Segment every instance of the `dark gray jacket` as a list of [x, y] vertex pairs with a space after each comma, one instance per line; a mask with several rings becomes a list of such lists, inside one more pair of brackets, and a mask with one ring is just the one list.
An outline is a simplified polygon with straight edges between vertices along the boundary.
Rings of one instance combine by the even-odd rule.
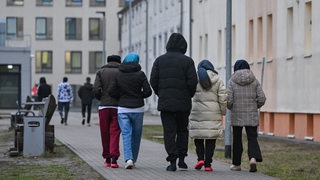
[[114, 98], [109, 95], [107, 91], [110, 86], [112, 82], [116, 77], [119, 71], [119, 67], [120, 63], [116, 62], [108, 62], [107, 64], [102, 67], [98, 72], [97, 70], [95, 81], [93, 86], [93, 90], [96, 95], [102, 88], [102, 96], [100, 100], [100, 106], [118, 106], [118, 101]]

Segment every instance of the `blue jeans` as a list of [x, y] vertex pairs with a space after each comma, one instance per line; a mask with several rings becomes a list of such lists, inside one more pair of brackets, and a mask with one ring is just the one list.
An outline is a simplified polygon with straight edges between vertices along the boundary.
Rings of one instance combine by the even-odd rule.
[[119, 113], [118, 115], [118, 119], [119, 125], [121, 129], [123, 144], [123, 148], [124, 160], [126, 161], [130, 159], [134, 162], [138, 161], [137, 160], [139, 151], [142, 132], [143, 122], [143, 114], [145, 113]]

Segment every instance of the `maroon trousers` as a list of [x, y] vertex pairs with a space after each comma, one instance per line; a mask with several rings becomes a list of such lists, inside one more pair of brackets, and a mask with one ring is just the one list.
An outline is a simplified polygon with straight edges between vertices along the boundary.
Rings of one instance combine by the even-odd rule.
[[107, 108], [99, 110], [99, 117], [100, 129], [102, 145], [103, 150], [102, 154], [103, 158], [113, 158], [118, 159], [120, 155], [119, 146], [120, 131], [121, 132], [118, 122], [118, 118], [117, 109], [113, 108]]

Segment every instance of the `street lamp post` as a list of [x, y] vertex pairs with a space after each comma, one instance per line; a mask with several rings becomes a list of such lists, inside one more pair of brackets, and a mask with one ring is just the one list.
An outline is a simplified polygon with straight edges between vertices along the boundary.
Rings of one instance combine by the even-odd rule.
[[[232, 0], [227, 0], [226, 19], [226, 82], [227, 84], [231, 76], [231, 51], [232, 53], [231, 45], [232, 33], [231, 35], [232, 19]], [[231, 138], [230, 113], [228, 109], [225, 118], [225, 158], [231, 158]]]
[[102, 54], [102, 58], [103, 64], [106, 64], [106, 22], [105, 11], [96, 11], [97, 14], [102, 14], [103, 18], [103, 30], [102, 28], [103, 34], [103, 45]]

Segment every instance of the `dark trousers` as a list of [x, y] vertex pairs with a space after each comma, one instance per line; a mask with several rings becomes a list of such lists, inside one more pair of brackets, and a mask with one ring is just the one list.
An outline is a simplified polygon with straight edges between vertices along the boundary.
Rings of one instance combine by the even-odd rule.
[[194, 141], [196, 148], [196, 152], [198, 159], [198, 161], [203, 160], [205, 161], [205, 167], [211, 167], [212, 159], [214, 152], [216, 141], [216, 139], [194, 139]]
[[103, 158], [113, 158], [118, 159], [120, 155], [119, 146], [120, 131], [121, 132], [119, 125], [118, 120], [117, 108], [105, 108], [99, 110], [99, 118], [100, 130], [102, 145], [103, 150], [102, 154]]
[[58, 102], [58, 111], [60, 115], [61, 118], [64, 118], [64, 123], [67, 123], [69, 108], [70, 110], [70, 102]]
[[87, 123], [89, 124], [90, 123], [91, 115], [91, 110], [92, 104], [82, 104], [82, 117], [85, 118], [86, 116], [85, 117], [86, 111], [87, 109]]
[[[262, 157], [260, 148], [258, 142], [257, 138], [258, 136], [257, 130], [257, 126], [245, 126], [246, 134], [247, 134], [248, 148], [248, 155], [249, 161], [251, 158], [255, 158], [257, 162], [262, 162]], [[232, 164], [237, 166], [241, 165], [241, 159], [243, 151], [242, 136], [242, 131], [243, 127], [239, 126], [233, 126], [233, 149]]]
[[183, 159], [186, 155], [187, 157], [188, 147], [188, 140], [189, 136], [188, 125], [190, 112], [175, 112], [161, 111], [161, 118], [163, 129], [164, 141], [165, 149], [168, 155], [169, 156], [165, 159], [168, 161], [174, 161], [178, 158]]

